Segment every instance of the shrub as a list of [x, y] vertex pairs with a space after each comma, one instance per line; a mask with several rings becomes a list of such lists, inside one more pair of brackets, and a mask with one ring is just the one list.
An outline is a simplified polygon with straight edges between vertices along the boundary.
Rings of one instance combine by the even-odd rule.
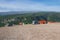
[[0, 22], [0, 27], [4, 27], [5, 25], [5, 24]]

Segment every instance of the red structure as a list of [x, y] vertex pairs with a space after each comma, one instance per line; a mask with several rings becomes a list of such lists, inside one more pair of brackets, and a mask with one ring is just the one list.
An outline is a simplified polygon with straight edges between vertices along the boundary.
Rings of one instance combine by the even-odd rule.
[[46, 20], [40, 20], [39, 22], [38, 20], [38, 24], [46, 24]]
[[35, 24], [47, 24], [48, 22], [47, 21], [47, 17], [41, 16], [36, 16], [35, 19]]

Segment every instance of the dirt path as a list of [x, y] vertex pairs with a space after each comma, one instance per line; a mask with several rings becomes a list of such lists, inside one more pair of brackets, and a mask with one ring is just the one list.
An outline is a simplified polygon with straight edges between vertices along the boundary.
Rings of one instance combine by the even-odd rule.
[[60, 24], [43, 24], [45, 25], [42, 24], [40, 25], [28, 25], [18, 26], [10, 27], [6, 27], [0, 28], [0, 40], [60, 40]]

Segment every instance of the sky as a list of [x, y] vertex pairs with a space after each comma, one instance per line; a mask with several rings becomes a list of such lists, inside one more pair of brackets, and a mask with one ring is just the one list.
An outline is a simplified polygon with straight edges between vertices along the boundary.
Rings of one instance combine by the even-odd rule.
[[0, 12], [4, 12], [13, 11], [53, 11], [60, 12], [60, 0], [0, 0]]

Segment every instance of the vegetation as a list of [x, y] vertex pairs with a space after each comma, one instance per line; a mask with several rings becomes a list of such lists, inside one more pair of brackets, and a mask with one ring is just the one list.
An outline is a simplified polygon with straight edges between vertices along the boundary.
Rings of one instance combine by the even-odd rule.
[[0, 22], [0, 27], [4, 27], [5, 25], [5, 24]]
[[[0, 16], [0, 27], [3, 26], [8, 23], [10, 25], [15, 24], [13, 25], [17, 25], [21, 22], [25, 23], [26, 24], [31, 24], [33, 19], [37, 16], [42, 16], [46, 17], [48, 21], [56, 22], [60, 22], [60, 12], [36, 12], [34, 13], [35, 12], [31, 13], [19, 14], [10, 15], [6, 15]], [[15, 20], [12, 20], [13, 19]]]

